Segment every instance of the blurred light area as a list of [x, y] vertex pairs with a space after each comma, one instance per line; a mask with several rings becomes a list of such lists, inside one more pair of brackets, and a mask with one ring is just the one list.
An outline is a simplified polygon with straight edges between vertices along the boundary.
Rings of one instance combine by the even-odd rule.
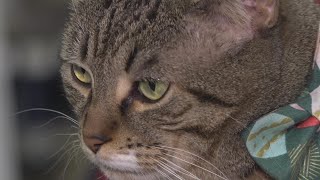
[[59, 63], [58, 58], [58, 53], [63, 24], [66, 18], [67, 0], [12, 0], [12, 10], [10, 16], [10, 22], [7, 23], [9, 31], [10, 45], [10, 50], [13, 52], [9, 54], [12, 61], [14, 69], [16, 75], [27, 79], [38, 80], [45, 80], [56, 75]]
[[[67, 9], [71, 0], [0, 0], [0, 114], [0, 180], [92, 180], [89, 175], [95, 172], [85, 166], [84, 156], [80, 154], [80, 147], [68, 140], [74, 139], [66, 135], [76, 133], [77, 129], [73, 127], [69, 121], [64, 118], [59, 118], [51, 122], [50, 120], [58, 116], [57, 114], [46, 111], [31, 111], [16, 115], [16, 113], [25, 110], [36, 108], [45, 108], [59, 111], [72, 116], [69, 106], [65, 99], [63, 90], [59, 74], [59, 51], [64, 24], [67, 18]], [[63, 146], [67, 144], [71, 146]]]
[[15, 124], [15, 121], [9, 119], [13, 112], [12, 109], [13, 104], [11, 100], [12, 95], [11, 93], [12, 91], [10, 83], [11, 71], [11, 66], [8, 62], [7, 56], [8, 48], [7, 46], [8, 44], [6, 36], [6, 24], [7, 10], [5, 5], [10, 0], [0, 0], [0, 103], [0, 164], [0, 179], [7, 180], [18, 180], [20, 173], [19, 173], [17, 154], [14, 146], [17, 142], [17, 132]]
[[57, 52], [51, 50], [53, 49], [57, 49], [57, 45], [54, 43], [40, 39], [25, 39], [24, 41], [16, 44], [15, 48], [16, 52], [11, 55], [13, 60], [15, 58], [14, 64], [15, 70], [17, 76], [22, 76], [27, 79], [40, 80], [44, 80], [56, 75], [58, 67]]

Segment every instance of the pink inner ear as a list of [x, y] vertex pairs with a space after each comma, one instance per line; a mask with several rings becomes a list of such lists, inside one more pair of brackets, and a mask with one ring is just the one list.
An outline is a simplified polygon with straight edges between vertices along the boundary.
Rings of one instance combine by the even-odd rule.
[[256, 7], [257, 3], [256, 0], [242, 0], [243, 4], [250, 7]]
[[[243, 4], [248, 7], [251, 8], [257, 9], [262, 8], [265, 10], [267, 10], [272, 14], [275, 10], [277, 4], [277, 0], [242, 0]], [[320, 0], [314, 0], [316, 1], [320, 1]]]

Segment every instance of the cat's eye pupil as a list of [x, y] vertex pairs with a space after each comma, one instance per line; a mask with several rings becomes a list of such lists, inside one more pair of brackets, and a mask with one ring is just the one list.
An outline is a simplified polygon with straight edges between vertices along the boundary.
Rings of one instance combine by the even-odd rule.
[[81, 67], [77, 65], [72, 65], [72, 69], [74, 77], [79, 81], [84, 84], [90, 84], [92, 81], [90, 74], [89, 75], [88, 71]]
[[169, 83], [165, 83], [160, 81], [140, 81], [139, 84], [138, 89], [142, 95], [148, 99], [153, 101], [157, 101], [161, 99], [166, 93], [169, 87]]
[[153, 91], [157, 90], [156, 89], [156, 84], [153, 82], [148, 82], [149, 84], [150, 89]]

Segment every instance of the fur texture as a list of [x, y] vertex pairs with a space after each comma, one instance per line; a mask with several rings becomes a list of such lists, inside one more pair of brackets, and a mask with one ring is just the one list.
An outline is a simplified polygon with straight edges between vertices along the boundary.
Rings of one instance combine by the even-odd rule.
[[[111, 138], [108, 142], [102, 145], [97, 153], [91, 152], [83, 142], [83, 148], [90, 159], [111, 179], [167, 179], [162, 173], [175, 177], [163, 168], [163, 163], [172, 166], [171, 162], [183, 168], [201, 179], [221, 179], [224, 175], [229, 179], [241, 179], [251, 174], [255, 167], [239, 135], [248, 123], [277, 108], [294, 100], [303, 90], [308, 81], [308, 77], [311, 70], [320, 14], [319, 9], [312, 0], [281, 0], [278, 22], [271, 28], [263, 26], [264, 15], [252, 8], [243, 2], [255, 0], [128, 0], [83, 0], [75, 3], [65, 30], [61, 56], [63, 62], [61, 72], [67, 96], [82, 124], [81, 134], [84, 139], [97, 134]], [[154, 103], [146, 102], [136, 91], [136, 83], [146, 79], [154, 79], [170, 83], [170, 88], [164, 98]], [[91, 74], [93, 81], [90, 87], [84, 86], [76, 80], [72, 74], [71, 64], [76, 64], [84, 68]], [[210, 162], [209, 163], [184, 151], [196, 154]], [[191, 178], [173, 169], [180, 177]], [[210, 170], [212, 173], [202, 169], [197, 166]]]

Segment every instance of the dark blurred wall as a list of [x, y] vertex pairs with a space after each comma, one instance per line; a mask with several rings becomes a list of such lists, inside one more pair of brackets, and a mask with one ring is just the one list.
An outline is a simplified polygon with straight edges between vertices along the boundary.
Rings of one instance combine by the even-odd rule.
[[[58, 71], [59, 69], [59, 57], [58, 55], [64, 23], [67, 18], [68, 7], [70, 2], [63, 0], [8, 0], [5, 5], [0, 7], [7, 9], [5, 25], [6, 49], [7, 55], [4, 62], [9, 64], [11, 73], [7, 79], [11, 89], [12, 99], [8, 100], [12, 103], [13, 111], [5, 110], [11, 114], [24, 110], [36, 108], [45, 108], [62, 112], [73, 116], [65, 99]], [[60, 115], [47, 111], [41, 111], [40, 110], [21, 113], [11, 118], [14, 123], [16, 131], [16, 142], [7, 142], [14, 144], [16, 151], [17, 166], [15, 174], [20, 174], [21, 180], [57, 180], [61, 179], [70, 180], [85, 180], [88, 172], [84, 171], [82, 165], [85, 161], [80, 161], [78, 154], [80, 155], [79, 147], [71, 146], [64, 146], [69, 137], [67, 134], [71, 134], [77, 131], [67, 119], [60, 118], [48, 123], [53, 118]]]
[[11, 74], [10, 67], [11, 65], [7, 62], [8, 41], [6, 34], [6, 24], [7, 10], [5, 4], [8, 2], [4, 0], [0, 0], [0, 179], [18, 180], [20, 176], [18, 165], [19, 159], [16, 151], [17, 149], [15, 145], [17, 141], [17, 136], [16, 130], [17, 128], [14, 121], [10, 121], [8, 117], [13, 113], [12, 108], [13, 103], [11, 98], [12, 98], [10, 83]]

